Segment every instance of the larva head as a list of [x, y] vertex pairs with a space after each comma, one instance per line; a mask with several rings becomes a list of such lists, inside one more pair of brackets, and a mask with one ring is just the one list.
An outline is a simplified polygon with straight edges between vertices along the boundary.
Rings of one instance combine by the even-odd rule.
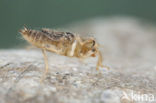
[[85, 39], [83, 46], [82, 44], [81, 54], [84, 56], [91, 57], [89, 56], [95, 57], [98, 51], [98, 45], [94, 38], [90, 38], [86, 40]]

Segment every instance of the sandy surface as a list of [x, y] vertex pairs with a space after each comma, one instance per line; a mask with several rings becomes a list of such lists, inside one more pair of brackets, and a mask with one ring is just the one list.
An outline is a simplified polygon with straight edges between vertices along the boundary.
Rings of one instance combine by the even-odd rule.
[[[67, 29], [82, 34], [90, 34], [94, 36], [101, 45], [101, 50], [103, 54], [104, 58], [103, 64], [110, 67], [110, 71], [104, 68], [100, 68], [100, 72], [95, 70], [97, 58], [89, 58], [83, 61], [76, 58], [70, 58], [62, 56], [57, 55], [53, 53], [48, 53], [49, 61], [49, 71], [46, 78], [43, 83], [40, 83], [40, 79], [44, 71], [44, 63], [42, 53], [39, 49], [16, 49], [0, 50], [0, 103], [53, 103], [117, 103], [156, 103], [149, 98], [153, 96], [156, 101], [156, 27], [145, 22], [132, 18], [114, 18], [106, 19], [98, 18], [92, 20], [86, 21], [82, 23], [77, 23], [73, 25]], [[143, 100], [138, 100], [138, 98], [133, 98], [132, 95], [142, 96], [146, 94], [147, 98], [143, 97]]]

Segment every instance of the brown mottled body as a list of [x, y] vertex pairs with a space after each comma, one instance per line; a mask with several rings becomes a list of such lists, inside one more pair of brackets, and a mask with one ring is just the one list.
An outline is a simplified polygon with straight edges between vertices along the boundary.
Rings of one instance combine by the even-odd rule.
[[[63, 55], [67, 55], [68, 57], [67, 52], [69, 48], [70, 50], [69, 44], [72, 44], [73, 42], [74, 41], [70, 39], [74, 39], [74, 36], [72, 35], [69, 37], [68, 38], [64, 37], [63, 37], [62, 33], [64, 32], [60, 32], [50, 31], [52, 32], [51, 34], [45, 31], [46, 29], [44, 30], [43, 28], [42, 31], [30, 30], [25, 29], [23, 32], [21, 29], [21, 33], [22, 33], [24, 38], [33, 45], [39, 48], [45, 49], [49, 51], [57, 53]], [[68, 35], [67, 33], [66, 35]], [[55, 36], [56, 35], [58, 36]]]
[[99, 57], [96, 69], [98, 70], [100, 65], [102, 68], [102, 56], [99, 50], [98, 49], [98, 45], [94, 39], [95, 38], [83, 38], [79, 36], [69, 32], [61, 32], [49, 29], [44, 28], [40, 30], [33, 30], [25, 28], [21, 30], [20, 31], [20, 32], [27, 41], [33, 45], [37, 47], [42, 49], [44, 56], [46, 67], [46, 71], [48, 70], [48, 66], [47, 59], [45, 52], [46, 50], [52, 52], [62, 55], [72, 57], [82, 58], [91, 57], [95, 57], [97, 54]]

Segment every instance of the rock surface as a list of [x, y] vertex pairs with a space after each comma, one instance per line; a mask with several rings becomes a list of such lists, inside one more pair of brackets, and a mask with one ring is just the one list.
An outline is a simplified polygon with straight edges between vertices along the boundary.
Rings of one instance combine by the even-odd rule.
[[[121, 18], [101, 19], [97, 18], [97, 19], [87, 21], [68, 28], [70, 30], [72, 30], [78, 33], [95, 34], [94, 36], [101, 45], [101, 51], [103, 52], [104, 60], [103, 64], [110, 67], [110, 70], [101, 67], [99, 72], [95, 70], [96, 62], [97, 58], [89, 58], [83, 61], [76, 58], [70, 58], [62, 56], [57, 55], [53, 53], [48, 53], [49, 65], [49, 71], [43, 83], [39, 82], [44, 71], [44, 63], [42, 53], [39, 49], [16, 49], [0, 50], [0, 103], [155, 103], [156, 101], [156, 27], [152, 25], [147, 25], [147, 23], [139, 21], [140, 20], [129, 18]], [[143, 99], [133, 98], [132, 95], [143, 96], [146, 94], [147, 98], [143, 97]], [[153, 101], [152, 96], [154, 96], [155, 101]]]

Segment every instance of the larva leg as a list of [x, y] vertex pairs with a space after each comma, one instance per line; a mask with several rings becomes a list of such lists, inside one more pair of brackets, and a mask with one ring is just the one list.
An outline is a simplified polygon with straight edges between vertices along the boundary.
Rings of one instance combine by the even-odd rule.
[[72, 45], [72, 47], [70, 51], [69, 56], [71, 56], [71, 58], [74, 54], [77, 44], [77, 40], [76, 39]]
[[107, 66], [105, 66], [102, 64], [103, 60], [102, 55], [100, 51], [98, 51], [98, 59], [96, 67], [96, 70], [99, 70], [99, 67], [104, 67], [108, 69], [110, 68]]
[[42, 51], [44, 58], [45, 66], [45, 70], [43, 75], [41, 79], [41, 82], [44, 80], [46, 75], [48, 71], [48, 59], [46, 54], [46, 50], [44, 49], [42, 49]]

